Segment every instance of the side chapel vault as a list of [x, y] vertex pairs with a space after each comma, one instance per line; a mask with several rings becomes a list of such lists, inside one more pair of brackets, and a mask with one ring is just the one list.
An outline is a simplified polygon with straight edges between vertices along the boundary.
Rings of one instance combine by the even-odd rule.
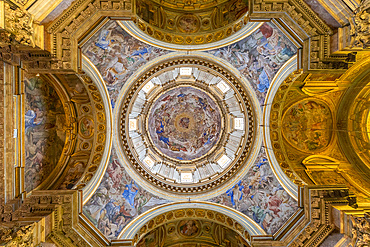
[[74, 1], [64, 0], [0, 0], [0, 177], [0, 246], [148, 246], [185, 247], [236, 246], [368, 246], [370, 237], [370, 167], [369, 32], [370, 1], [250, 0], [78, 0]]

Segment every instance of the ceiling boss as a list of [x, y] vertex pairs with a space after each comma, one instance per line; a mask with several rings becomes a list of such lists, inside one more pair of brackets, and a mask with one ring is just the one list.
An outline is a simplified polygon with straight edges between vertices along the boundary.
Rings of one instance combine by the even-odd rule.
[[[126, 97], [121, 106], [120, 120], [121, 146], [126, 159], [132, 167], [136, 174], [140, 174], [143, 179], [166, 191], [178, 193], [198, 193], [221, 186], [244, 166], [249, 156], [250, 147], [254, 140], [254, 113], [248, 92], [234, 76], [219, 67], [208, 62], [195, 59], [180, 59], [161, 64], [149, 70], [137, 80], [128, 92]], [[165, 67], [159, 71], [159, 67]]]

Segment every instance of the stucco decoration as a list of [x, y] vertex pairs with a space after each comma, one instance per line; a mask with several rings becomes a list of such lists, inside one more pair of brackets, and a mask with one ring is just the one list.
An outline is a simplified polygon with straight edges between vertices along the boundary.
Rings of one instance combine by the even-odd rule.
[[[186, 246], [196, 246], [198, 245], [206, 247], [217, 246], [237, 246], [250, 247], [249, 243], [239, 233], [236, 229], [231, 229], [230, 225], [226, 226], [223, 225], [218, 222], [213, 222], [209, 219], [196, 220], [191, 218], [189, 219], [173, 221], [172, 220], [165, 224], [152, 230], [140, 239], [136, 246], [141, 247], [172, 246], [179, 246], [179, 244], [186, 244]], [[218, 220], [221, 221], [225, 216], [219, 213], [217, 213]], [[227, 218], [229, 224], [234, 222], [229, 218]], [[205, 213], [207, 211], [199, 211], [197, 212]], [[208, 211], [207, 213], [212, 214], [212, 211]], [[166, 215], [174, 214], [172, 212]], [[175, 210], [175, 214], [179, 212]], [[158, 219], [162, 216], [163, 218], [165, 217], [161, 215]]]
[[368, 0], [363, 0], [356, 10], [355, 11], [355, 15], [351, 18], [349, 20], [351, 28], [350, 31], [351, 39], [350, 46], [353, 47], [359, 47], [365, 49], [369, 48], [370, 46], [370, 40], [369, 42], [370, 36], [368, 30], [370, 14], [370, 1]]

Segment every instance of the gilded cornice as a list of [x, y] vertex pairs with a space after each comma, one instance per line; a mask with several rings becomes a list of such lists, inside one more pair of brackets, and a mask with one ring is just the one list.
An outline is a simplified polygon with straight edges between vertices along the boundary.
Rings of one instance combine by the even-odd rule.
[[[345, 207], [350, 205], [355, 206], [357, 201], [349, 192], [347, 188], [342, 186], [306, 186], [300, 188], [299, 201], [300, 210], [284, 225], [282, 229], [273, 236], [251, 236], [236, 219], [217, 211], [205, 209], [200, 207], [176, 209], [147, 219], [144, 225], [134, 233], [136, 237], [132, 239], [111, 241], [111, 243], [106, 239], [85, 219], [81, 212], [82, 195], [78, 191], [70, 190], [57, 190], [35, 191], [16, 207], [9, 205], [0, 205], [0, 215], [2, 222], [6, 222], [8, 228], [26, 223], [31, 218], [40, 223], [38, 227], [32, 229], [45, 229], [44, 238], [48, 237], [58, 246], [106, 246], [125, 243], [131, 245], [131, 241], [136, 242], [147, 232], [175, 219], [204, 219], [212, 221], [234, 230], [254, 246], [318, 246], [330, 233], [334, 228], [333, 220], [330, 216], [331, 207]], [[41, 238], [36, 240], [35, 244], [41, 243]]]
[[[136, 4], [135, 2], [121, 0], [111, 1], [98, 0], [94, 1], [78, 0], [73, 3], [60, 17], [47, 26], [45, 40], [47, 40], [45, 47], [47, 51], [51, 52], [50, 59], [44, 65], [45, 69], [61, 71], [80, 71], [81, 65], [81, 55], [79, 51], [79, 47], [90, 34], [95, 32], [106, 17], [123, 19], [128, 20], [135, 19], [134, 16]], [[332, 31], [311, 9], [303, 0], [287, 0], [279, 2], [268, 0], [264, 1], [258, 0], [254, 0], [249, 2], [249, 16], [240, 21], [243, 26], [249, 21], [258, 21], [275, 19], [291, 36], [302, 48], [302, 52], [300, 58], [303, 62], [301, 67], [305, 70], [310, 69], [343, 68], [349, 68], [343, 61], [349, 58], [338, 59], [336, 56], [331, 56], [330, 47], [330, 42]], [[242, 27], [238, 24], [229, 30], [236, 31]], [[158, 35], [154, 38], [166, 40], [166, 35]], [[40, 68], [34, 64], [33, 65], [34, 69]], [[144, 27], [146, 33], [149, 29]], [[153, 31], [153, 35], [157, 32]]]

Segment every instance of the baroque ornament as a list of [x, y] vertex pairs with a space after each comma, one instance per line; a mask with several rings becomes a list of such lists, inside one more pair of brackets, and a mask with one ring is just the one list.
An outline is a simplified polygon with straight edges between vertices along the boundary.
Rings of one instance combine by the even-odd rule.
[[370, 1], [368, 0], [363, 0], [360, 5], [355, 11], [355, 13], [354, 17], [349, 20], [350, 22], [351, 27], [350, 31], [351, 39], [350, 46], [353, 47], [360, 47], [364, 49], [369, 48], [370, 46]]
[[191, 87], [177, 87], [161, 95], [154, 103], [149, 116], [148, 123], [148, 127], [151, 139], [155, 146], [162, 152], [173, 158], [180, 160], [190, 160], [201, 157], [211, 149], [218, 141], [221, 130], [221, 115], [215, 102], [205, 93], [198, 89]]
[[9, 33], [11, 38], [15, 41], [21, 44], [30, 46], [35, 47], [35, 44], [33, 36], [34, 32], [33, 27], [33, 19], [31, 15], [25, 11], [18, 7], [13, 8], [10, 4], [5, 2], [4, 4], [5, 14], [5, 31]]

